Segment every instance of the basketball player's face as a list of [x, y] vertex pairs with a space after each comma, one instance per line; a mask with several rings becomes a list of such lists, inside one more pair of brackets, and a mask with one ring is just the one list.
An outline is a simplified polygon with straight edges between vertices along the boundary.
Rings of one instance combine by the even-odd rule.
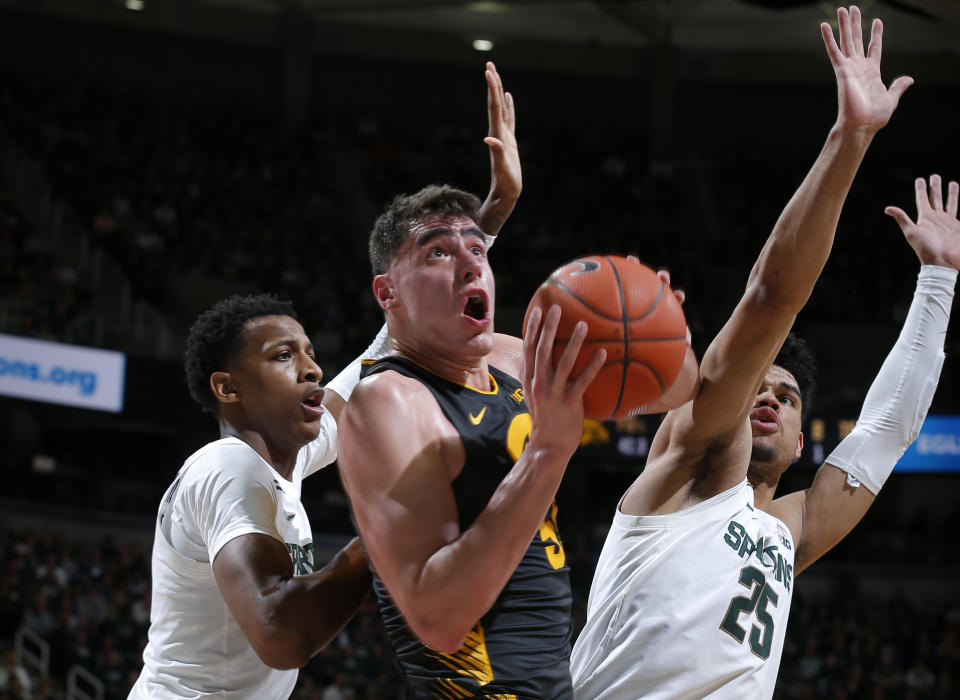
[[801, 453], [803, 442], [801, 427], [801, 398], [797, 382], [790, 372], [778, 366], [772, 366], [762, 382], [749, 416], [753, 438], [753, 446], [751, 458], [751, 467], [776, 474], [777, 478]]
[[463, 215], [433, 214], [411, 222], [409, 236], [398, 253], [388, 273], [392, 293], [390, 304], [396, 315], [407, 327], [409, 337], [449, 353], [455, 358], [463, 353], [486, 355], [492, 346], [495, 288], [486, 253], [486, 244], [482, 233], [473, 220]]
[[251, 429], [261, 434], [267, 442], [287, 449], [300, 447], [318, 436], [320, 428], [320, 418], [324, 410], [319, 404], [324, 392], [319, 383], [323, 374], [315, 362], [313, 348], [301, 325], [288, 315], [258, 317], [247, 321], [243, 328], [244, 344], [239, 356], [230, 368], [230, 379], [236, 391], [237, 402], [244, 423]]

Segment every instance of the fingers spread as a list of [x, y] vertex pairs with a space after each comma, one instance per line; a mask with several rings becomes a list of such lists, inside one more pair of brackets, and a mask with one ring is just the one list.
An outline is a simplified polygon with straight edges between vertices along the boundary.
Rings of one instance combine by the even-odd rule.
[[930, 205], [934, 211], [943, 211], [943, 206], [942, 185], [940, 176], [937, 174], [932, 174], [929, 180], [929, 189]]
[[927, 194], [926, 181], [922, 178], [917, 178], [915, 181], [915, 197], [918, 215], [919, 216], [930, 208], [929, 201]]
[[581, 350], [588, 328], [587, 323], [583, 321], [578, 321], [564, 350], [556, 366], [555, 382], [560, 386], [565, 385]]
[[948, 196], [947, 200], [946, 211], [953, 216], [956, 217], [958, 212], [958, 199], [960, 199], [960, 185], [955, 181], [950, 181], [948, 187]]
[[864, 56], [862, 33], [861, 13], [857, 6], [851, 6], [850, 11], [852, 45], [856, 56]]
[[577, 397], [581, 397], [595, 378], [604, 365], [607, 355], [606, 349], [601, 348], [594, 354], [589, 363], [574, 381], [570, 388], [571, 395]]
[[898, 102], [900, 98], [909, 87], [914, 84], [913, 78], [909, 76], [901, 76], [893, 81], [888, 90], [889, 94]]
[[906, 232], [907, 228], [913, 225], [912, 221], [906, 213], [900, 208], [893, 206], [889, 206], [884, 209], [885, 213], [895, 219], [902, 231]]
[[535, 361], [538, 336], [542, 315], [541, 307], [537, 306], [532, 309], [527, 321], [526, 327], [523, 339], [523, 351], [524, 355], [523, 372], [523, 382], [528, 391], [532, 378], [534, 365]]
[[537, 344], [536, 355], [537, 370], [542, 372], [545, 368], [548, 372], [552, 369], [552, 352], [561, 313], [560, 307], [554, 304], [550, 308], [546, 314]]
[[839, 7], [837, 13], [839, 30], [840, 44], [840, 48], [844, 56], [851, 56], [853, 49], [853, 42], [850, 17], [848, 10], [843, 7]]
[[882, 47], [882, 40], [883, 28], [882, 21], [878, 18], [873, 20], [871, 31], [871, 37], [868, 49], [868, 57], [878, 63], [881, 61]]
[[840, 64], [843, 57], [842, 53], [838, 45], [832, 29], [829, 23], [825, 22], [821, 24], [821, 33], [831, 62], [834, 67]]

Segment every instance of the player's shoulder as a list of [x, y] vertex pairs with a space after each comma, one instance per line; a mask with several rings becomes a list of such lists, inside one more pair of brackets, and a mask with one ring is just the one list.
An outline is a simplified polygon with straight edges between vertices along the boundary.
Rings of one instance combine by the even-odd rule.
[[220, 479], [230, 479], [242, 474], [261, 471], [265, 463], [252, 447], [238, 438], [230, 436], [206, 444], [188, 458], [181, 469], [179, 476], [182, 484]]
[[410, 406], [411, 402], [420, 402], [432, 398], [430, 391], [420, 379], [394, 371], [383, 371], [363, 377], [354, 391], [348, 404], [348, 410], [352, 413], [359, 411], [373, 411]]
[[523, 364], [523, 341], [518, 337], [499, 333], [495, 333], [493, 347], [487, 358], [489, 364], [520, 380]]

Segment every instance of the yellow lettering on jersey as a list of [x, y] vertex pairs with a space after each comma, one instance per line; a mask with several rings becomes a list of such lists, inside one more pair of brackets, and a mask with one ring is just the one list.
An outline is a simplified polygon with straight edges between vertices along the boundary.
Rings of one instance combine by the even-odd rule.
[[[494, 677], [492, 668], [485, 644], [485, 636], [481, 622], [477, 624], [474, 629], [469, 633], [460, 649], [454, 654], [435, 654], [434, 658], [447, 667], [465, 676], [473, 678], [481, 685], [485, 685], [492, 681]], [[462, 690], [457, 686], [451, 683], [452, 687]]]
[[468, 416], [470, 421], [472, 425], [476, 426], [480, 424], [483, 419], [486, 409], [486, 405], [476, 416], [468, 412]]
[[565, 552], [557, 534], [556, 517], [557, 519], [558, 506], [554, 500], [547, 516], [541, 525], [539, 531], [541, 539], [545, 546], [545, 550], [548, 561], [554, 569], [561, 569], [565, 564]]
[[532, 421], [529, 413], [522, 413], [513, 417], [507, 432], [507, 451], [511, 458], [515, 461], [520, 457], [529, 439], [532, 428]]
[[523, 403], [524, 397], [523, 388], [521, 387], [515, 390], [511, 395], [513, 399], [519, 403]]

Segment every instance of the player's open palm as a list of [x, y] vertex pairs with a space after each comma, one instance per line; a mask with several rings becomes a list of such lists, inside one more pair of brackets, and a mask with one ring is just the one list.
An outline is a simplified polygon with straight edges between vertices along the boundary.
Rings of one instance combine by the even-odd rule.
[[484, 140], [490, 150], [492, 182], [490, 190], [505, 198], [515, 200], [519, 198], [522, 188], [522, 172], [517, 142], [515, 134], [516, 118], [513, 96], [503, 89], [502, 81], [493, 62], [487, 62], [485, 74], [487, 83], [488, 135]]
[[913, 79], [907, 76], [898, 77], [888, 88], [884, 85], [880, 70], [883, 26], [879, 19], [873, 20], [869, 48], [864, 52], [860, 9], [854, 5], [848, 10], [842, 7], [837, 10], [839, 46], [828, 23], [821, 24], [821, 33], [836, 75], [838, 88], [838, 126], [844, 130], [865, 129], [870, 132], [875, 132], [884, 126], [889, 120], [905, 90], [913, 83]]
[[577, 377], [570, 376], [587, 334], [587, 324], [582, 321], [577, 323], [563, 352], [554, 366], [553, 347], [561, 314], [559, 306], [553, 305], [543, 317], [540, 307], [533, 308], [528, 318], [523, 341], [524, 362], [523, 373], [524, 396], [532, 422], [530, 444], [534, 449], [554, 449], [568, 458], [578, 446], [584, 421], [583, 394], [600, 370], [606, 358], [606, 351], [602, 349], [595, 352], [589, 363]]
[[944, 204], [940, 175], [934, 174], [929, 178], [929, 188], [924, 178], [916, 178], [915, 185], [917, 216], [916, 223], [900, 208], [892, 206], [886, 207], [885, 212], [897, 221], [907, 240], [918, 256], [922, 264], [931, 264], [960, 269], [960, 222], [957, 217], [960, 197], [960, 185], [955, 181], [949, 181], [946, 204]]

